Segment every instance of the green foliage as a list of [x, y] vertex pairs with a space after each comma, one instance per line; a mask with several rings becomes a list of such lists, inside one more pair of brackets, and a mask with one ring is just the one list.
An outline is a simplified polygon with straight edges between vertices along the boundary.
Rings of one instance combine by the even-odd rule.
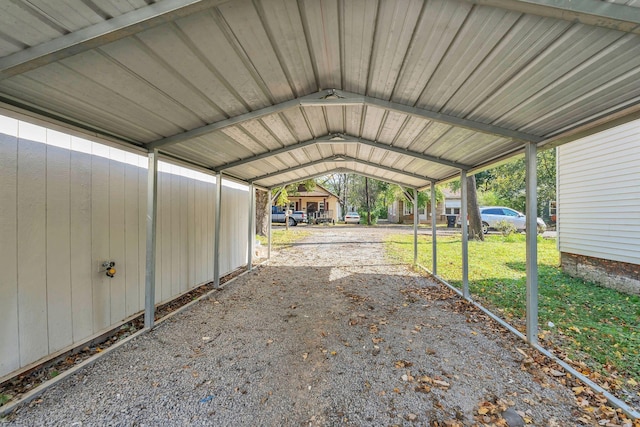
[[377, 206], [376, 210], [371, 214], [375, 214], [376, 218], [379, 219], [387, 219], [388, 217], [388, 210], [386, 205], [379, 205], [381, 206]]
[[491, 191], [478, 191], [478, 200], [479, 206], [497, 206], [508, 205], [510, 201], [503, 200], [498, 197], [495, 192]]
[[508, 236], [516, 232], [517, 228], [511, 223], [505, 220], [501, 220], [496, 223], [496, 227], [495, 228], [504, 236]]
[[[363, 224], [367, 224], [367, 214], [366, 210], [359, 210], [358, 213], [360, 216], [360, 223]], [[378, 212], [376, 211], [372, 211], [371, 214], [371, 223], [372, 225], [376, 224], [379, 217], [378, 216]]]
[[5, 404], [11, 400], [11, 398], [9, 395], [5, 394], [0, 394], [0, 406], [4, 405]]
[[[478, 191], [479, 206], [487, 206], [504, 205], [520, 211], [525, 211], [526, 194], [525, 189], [526, 173], [525, 160], [523, 156], [517, 156], [512, 160], [494, 168], [476, 174], [476, 183]], [[537, 152], [537, 177], [538, 188], [537, 200], [540, 217], [549, 200], [556, 200], [556, 153], [555, 148]], [[450, 183], [449, 187], [454, 191], [459, 191], [461, 182], [457, 180]]]
[[[640, 297], [627, 295], [565, 274], [558, 264], [559, 256], [555, 240], [538, 237], [539, 326], [541, 339], [545, 347], [557, 347], [578, 360], [583, 360], [595, 370], [613, 370], [640, 382]], [[470, 290], [473, 297], [523, 331], [525, 322], [526, 282], [526, 237], [521, 234], [513, 234], [509, 236], [487, 235], [485, 242], [469, 241], [469, 276]], [[437, 244], [439, 260], [438, 273], [454, 286], [462, 287], [461, 274], [461, 236], [444, 237], [438, 236]], [[409, 235], [388, 236], [386, 251], [406, 263], [413, 263], [413, 238]], [[431, 266], [431, 236], [424, 236], [419, 241], [419, 264]], [[552, 322], [555, 326], [550, 328], [547, 322]]]

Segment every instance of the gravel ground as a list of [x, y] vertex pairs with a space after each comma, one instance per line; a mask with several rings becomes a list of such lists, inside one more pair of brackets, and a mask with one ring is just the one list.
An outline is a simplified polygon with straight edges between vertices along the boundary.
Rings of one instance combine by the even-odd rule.
[[309, 227], [313, 235], [276, 255], [269, 264], [237, 279], [225, 288], [158, 326], [154, 331], [129, 342], [101, 360], [47, 391], [38, 401], [13, 413], [6, 421], [17, 426], [52, 425], [86, 426], [145, 425], [287, 426], [308, 425], [476, 425], [479, 405], [500, 404], [525, 413], [536, 426], [574, 426], [576, 409], [572, 393], [549, 377], [533, 375], [521, 368], [523, 356], [515, 348], [524, 344], [465, 310], [465, 304], [441, 286], [384, 257], [383, 239], [388, 230], [359, 227]]

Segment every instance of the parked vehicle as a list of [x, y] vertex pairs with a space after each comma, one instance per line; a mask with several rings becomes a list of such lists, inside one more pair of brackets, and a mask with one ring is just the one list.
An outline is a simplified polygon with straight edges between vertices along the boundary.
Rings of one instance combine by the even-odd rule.
[[298, 223], [307, 223], [308, 221], [307, 214], [303, 211], [293, 211], [291, 215], [296, 221]]
[[[272, 206], [272, 223], [285, 223], [286, 217], [286, 213], [281, 207], [277, 206]], [[293, 215], [289, 215], [288, 219], [289, 223], [289, 226], [296, 226], [298, 221], [296, 219]]]
[[356, 224], [360, 224], [360, 217], [358, 213], [356, 212], [348, 212], [345, 216], [345, 223], [347, 224], [351, 223]]
[[[495, 230], [500, 221], [505, 221], [514, 225], [515, 228], [519, 231], [525, 231], [526, 227], [526, 216], [520, 212], [507, 207], [493, 206], [481, 207], [480, 211], [482, 222], [482, 229], [484, 234], [487, 234], [490, 229]], [[545, 223], [542, 218], [537, 218], [537, 230], [538, 234], [543, 233], [547, 228]], [[461, 222], [458, 216], [457, 224], [460, 226]]]

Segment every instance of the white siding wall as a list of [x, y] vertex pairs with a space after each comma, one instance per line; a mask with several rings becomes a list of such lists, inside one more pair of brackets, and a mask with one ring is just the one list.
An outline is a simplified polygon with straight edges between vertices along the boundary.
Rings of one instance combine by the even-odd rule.
[[561, 252], [565, 252], [617, 261], [640, 264], [640, 180], [640, 119], [559, 147], [557, 155], [558, 172], [558, 214], [559, 248]]
[[[106, 330], [144, 308], [147, 166], [146, 157], [88, 141], [24, 122], [0, 116], [0, 314], [0, 378], [56, 352], [69, 348]], [[161, 162], [159, 177], [157, 244], [157, 275], [156, 302], [164, 302], [198, 285], [213, 279], [214, 237], [215, 178]], [[237, 185], [223, 185], [221, 275], [246, 263], [248, 207], [248, 191]], [[116, 261], [117, 275], [108, 279], [101, 266], [104, 261]]]

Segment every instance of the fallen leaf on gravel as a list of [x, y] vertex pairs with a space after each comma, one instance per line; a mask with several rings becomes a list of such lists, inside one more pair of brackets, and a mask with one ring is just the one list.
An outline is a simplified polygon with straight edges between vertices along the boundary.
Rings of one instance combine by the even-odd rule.
[[450, 387], [450, 384], [444, 381], [434, 379], [433, 382], [433, 384], [439, 386], [437, 387], [446, 388]]
[[566, 375], [564, 372], [559, 371], [555, 369], [550, 369], [549, 373], [550, 372], [554, 377], [562, 377]]
[[373, 334], [374, 334], [378, 333], [378, 326], [375, 324], [371, 324], [369, 327], [369, 332]]
[[415, 387], [415, 391], [417, 392], [428, 393], [431, 391], [431, 387], [425, 384], [421, 384], [423, 385], [417, 386]]
[[336, 351], [332, 351], [329, 353], [333, 356], [337, 355], [337, 352]]
[[268, 345], [269, 345], [274, 342], [272, 339], [268, 339], [266, 343]]
[[576, 395], [579, 395], [584, 392], [585, 388], [581, 386], [576, 386], [578, 387], [573, 387], [572, 390]]
[[399, 361], [395, 361], [394, 364], [396, 368], [403, 368], [410, 367], [414, 364], [413, 363], [405, 360], [397, 360]]
[[430, 355], [434, 355], [436, 353], [435, 350], [434, 350], [430, 348], [426, 348], [425, 353], [426, 351], [426, 354]]
[[372, 337], [372, 341], [374, 344], [378, 344], [385, 341], [384, 340], [384, 339], [380, 337]]
[[307, 354], [306, 352], [302, 354], [303, 360], [306, 360], [308, 357], [308, 352]]

